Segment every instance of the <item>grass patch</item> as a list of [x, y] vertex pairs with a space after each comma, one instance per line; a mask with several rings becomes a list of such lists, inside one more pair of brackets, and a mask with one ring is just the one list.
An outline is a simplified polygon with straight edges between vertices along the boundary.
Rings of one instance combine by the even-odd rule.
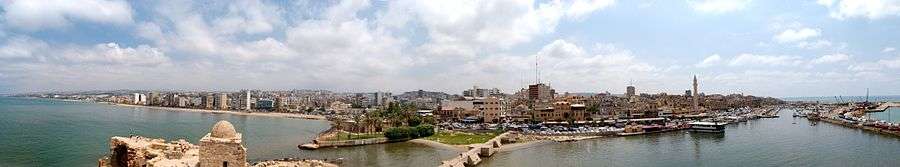
[[455, 132], [451, 132], [441, 131], [434, 135], [424, 138], [424, 139], [452, 145], [464, 145], [480, 143], [484, 143], [500, 134], [501, 133], [473, 133]]
[[349, 140], [370, 139], [375, 138], [384, 137], [382, 133], [352, 133], [341, 131], [342, 132], [338, 132], [338, 134], [332, 137], [322, 139], [322, 140], [327, 141], [334, 141]]

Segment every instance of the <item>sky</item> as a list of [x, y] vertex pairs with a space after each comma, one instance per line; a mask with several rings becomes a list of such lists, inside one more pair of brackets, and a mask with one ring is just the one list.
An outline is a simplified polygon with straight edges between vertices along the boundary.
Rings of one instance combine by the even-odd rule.
[[695, 74], [700, 82], [700, 91], [709, 94], [739, 93], [773, 97], [863, 95], [868, 87], [874, 95], [899, 95], [900, 89], [900, 0], [819, 0], [815, 1], [747, 0], [655, 0], [632, 1], [610, 0], [475, 0], [308, 1], [228, 0], [191, 1], [53, 0], [0, 0], [0, 93], [130, 89], [153, 90], [198, 90], [221, 91], [245, 89], [279, 90], [288, 89], [319, 89], [348, 92], [433, 90], [455, 94], [472, 87], [497, 88], [509, 94], [536, 82], [538, 70], [541, 82], [549, 84], [559, 92], [600, 92], [623, 93], [627, 85], [634, 85], [639, 92], [680, 94], [691, 87], [691, 79]]

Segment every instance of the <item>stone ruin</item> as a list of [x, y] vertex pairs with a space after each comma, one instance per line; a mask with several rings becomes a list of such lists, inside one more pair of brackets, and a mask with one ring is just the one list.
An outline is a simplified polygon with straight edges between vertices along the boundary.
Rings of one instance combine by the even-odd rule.
[[[138, 136], [123, 137], [115, 136], [110, 139], [110, 154], [98, 160], [98, 167], [222, 167], [245, 167], [250, 166], [246, 159], [246, 149], [242, 144], [242, 134], [236, 132], [232, 124], [226, 121], [219, 121], [213, 126], [212, 130], [201, 139], [199, 147], [182, 139], [176, 141], [168, 142], [162, 139], [149, 138]], [[337, 165], [317, 160], [270, 160], [257, 163], [252, 167], [268, 167], [283, 166], [302, 167], [311, 166], [336, 167]]]

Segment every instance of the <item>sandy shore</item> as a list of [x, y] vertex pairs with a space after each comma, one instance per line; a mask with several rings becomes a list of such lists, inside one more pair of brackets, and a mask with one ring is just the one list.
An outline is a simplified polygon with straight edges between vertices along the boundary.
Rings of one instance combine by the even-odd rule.
[[117, 106], [130, 107], [147, 108], [152, 109], [172, 111], [189, 112], [211, 113], [222, 114], [244, 115], [251, 116], [265, 116], [269, 117], [292, 118], [300, 119], [321, 120], [326, 120], [325, 116], [303, 114], [291, 113], [285, 113], [263, 112], [243, 112], [223, 110], [209, 110], [203, 109], [183, 108], [165, 107], [155, 106], [133, 105], [129, 104], [109, 103], [105, 103]]

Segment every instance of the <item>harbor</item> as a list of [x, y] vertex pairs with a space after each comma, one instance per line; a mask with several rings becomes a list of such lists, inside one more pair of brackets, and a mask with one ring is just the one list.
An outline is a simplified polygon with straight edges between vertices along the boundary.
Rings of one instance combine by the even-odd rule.
[[[257, 161], [287, 157], [330, 160], [342, 159], [341, 166], [408, 166], [413, 163], [422, 166], [440, 166], [441, 162], [457, 156], [462, 150], [405, 142], [310, 150], [300, 150], [295, 147], [297, 143], [311, 141], [320, 132], [328, 129], [328, 123], [323, 121], [244, 115], [212, 114], [193, 112], [159, 111], [147, 108], [136, 108], [87, 103], [64, 102], [47, 100], [3, 99], [3, 116], [0, 120], [6, 125], [18, 125], [1, 127], [8, 134], [0, 137], [27, 136], [34, 138], [15, 145], [4, 145], [2, 166], [76, 166], [96, 166], [96, 159], [109, 151], [105, 142], [111, 134], [137, 134], [174, 140], [182, 136], [193, 142], [198, 141], [197, 134], [206, 133], [215, 120], [224, 119], [234, 123], [236, 129], [245, 133], [245, 141], [248, 148], [248, 161]], [[725, 133], [697, 133], [684, 130], [635, 136], [615, 137], [611, 136], [563, 142], [540, 139], [536, 142], [503, 144], [500, 150], [482, 161], [479, 166], [726, 166], [737, 163], [755, 166], [791, 166], [802, 165], [825, 166], [840, 166], [864, 164], [875, 166], [888, 166], [899, 163], [897, 159], [879, 156], [900, 152], [900, 138], [828, 123], [815, 123], [802, 118], [791, 117], [794, 111], [787, 108], [778, 113], [779, 118], [767, 119], [750, 119], [725, 125]], [[59, 122], [59, 126], [40, 126], [12, 120], [33, 120]], [[46, 114], [51, 117], [35, 117], [24, 114], [18, 114], [7, 110], [19, 110]], [[70, 136], [63, 142], [52, 142], [45, 135], [61, 135]], [[655, 157], [667, 163], [641, 161], [635, 157]], [[81, 149], [57, 150], [53, 148], [73, 148], [81, 144]], [[123, 127], [110, 129], [90, 128], [98, 126]], [[38, 155], [26, 150], [47, 150]], [[101, 120], [117, 120], [106, 124], [96, 124]], [[847, 156], [859, 157], [854, 159], [839, 159]], [[728, 114], [722, 114], [721, 120], [728, 119]], [[64, 107], [63, 112], [52, 112]], [[55, 132], [50, 134], [29, 132]], [[831, 154], [817, 154], [817, 152], [828, 152]], [[745, 113], [760, 113], [766, 110], [759, 111]]]

